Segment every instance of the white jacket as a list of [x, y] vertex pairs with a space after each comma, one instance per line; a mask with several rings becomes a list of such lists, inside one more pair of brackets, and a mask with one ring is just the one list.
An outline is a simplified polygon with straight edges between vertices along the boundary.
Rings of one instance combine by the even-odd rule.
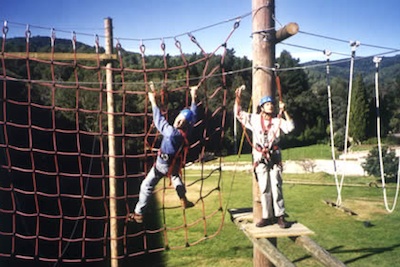
[[[279, 143], [280, 136], [282, 131], [285, 135], [290, 132], [295, 128], [293, 120], [287, 120], [281, 117], [275, 117], [269, 120], [265, 120], [260, 114], [255, 114], [242, 111], [240, 106], [237, 106], [237, 111], [235, 115], [239, 122], [247, 128], [253, 132], [253, 146], [255, 147], [259, 146], [263, 148], [270, 149]], [[253, 149], [253, 161], [256, 162], [260, 161], [262, 157], [262, 152], [256, 149]]]

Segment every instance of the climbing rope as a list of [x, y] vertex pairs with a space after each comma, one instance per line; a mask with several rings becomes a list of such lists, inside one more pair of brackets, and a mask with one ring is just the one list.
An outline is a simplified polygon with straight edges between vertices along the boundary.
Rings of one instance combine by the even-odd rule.
[[335, 152], [334, 133], [333, 126], [333, 122], [332, 101], [331, 91], [330, 76], [330, 59], [331, 51], [325, 50], [324, 49], [324, 53], [326, 57], [326, 82], [327, 84], [328, 102], [329, 119], [330, 125], [330, 132], [331, 150], [334, 172], [334, 177], [338, 195], [341, 200], [341, 190], [339, 190], [339, 184], [337, 172], [337, 168]]
[[[118, 108], [110, 114], [118, 119], [118, 127], [114, 137], [120, 142], [120, 150], [117, 156], [121, 167], [116, 179], [120, 190], [117, 199], [120, 211], [115, 218], [121, 228], [118, 232], [118, 259], [124, 260], [146, 254], [192, 246], [219, 234], [224, 223], [225, 214], [223, 210], [221, 158], [217, 167], [209, 172], [204, 167], [206, 153], [220, 152], [226, 128], [227, 76], [233, 73], [225, 70], [225, 63], [229, 50], [228, 42], [240, 23], [236, 20], [231, 31], [219, 46], [211, 53], [206, 53], [191, 31], [189, 38], [203, 53], [191, 58], [184, 51], [177, 36], [174, 43], [181, 54], [172, 60], [166, 50], [165, 42], [161, 40], [162, 64], [153, 67], [152, 56], [146, 54], [146, 41], [140, 44], [140, 58], [133, 64], [118, 40], [115, 49], [118, 56], [110, 68], [104, 66], [99, 53], [99, 39], [96, 35], [96, 56], [86, 62], [80, 58], [76, 32], [72, 36], [72, 60], [64, 62], [54, 56], [58, 50], [55, 29], [51, 31], [49, 60], [36, 57], [32, 47], [30, 27], [26, 31], [25, 53], [11, 60], [24, 62], [24, 74], [16, 78], [15, 64], [7, 59], [8, 47], [6, 36], [8, 25], [4, 26], [0, 57], [0, 64], [4, 72], [1, 108], [3, 112], [0, 122], [1, 131], [0, 135], [1, 169], [7, 176], [0, 185], [0, 194], [8, 201], [3, 201], [0, 206], [1, 220], [11, 225], [0, 229], [1, 242], [6, 246], [0, 252], [0, 256], [30, 260], [39, 260], [55, 266], [65, 263], [100, 262], [112, 258], [107, 243], [113, 238], [109, 236], [109, 220], [111, 216], [108, 205], [111, 198], [108, 193], [109, 169], [106, 163], [109, 159], [108, 147], [104, 145], [109, 135], [105, 122], [109, 112], [104, 110], [105, 72], [111, 70], [116, 78], [113, 92]], [[140, 182], [148, 171], [156, 156], [158, 133], [153, 125], [147, 92], [158, 90], [157, 94], [164, 117], [175, 113], [177, 101], [188, 107], [190, 84], [202, 84], [201, 100], [201, 117], [194, 125], [193, 140], [190, 144], [191, 160], [200, 162], [201, 169], [192, 174], [183, 169], [182, 177], [188, 192], [188, 197], [197, 203], [194, 208], [186, 211], [178, 204], [179, 199], [166, 178], [154, 191], [154, 197], [158, 200], [156, 210], [143, 225], [127, 223], [126, 216], [137, 199]], [[40, 63], [50, 69], [49, 74], [37, 73], [31, 70]], [[59, 74], [64, 71], [72, 77], [68, 80], [59, 80]], [[25, 90], [16, 92], [17, 85]], [[41, 99], [33, 97], [41, 94]]]
[[[350, 109], [351, 105], [352, 87], [353, 81], [354, 63], [356, 52], [357, 47], [360, 45], [360, 41], [351, 41], [350, 44], [352, 52], [351, 55], [349, 82], [348, 101], [347, 107], [346, 124], [345, 132], [344, 147], [344, 163], [346, 162], [347, 156], [347, 145], [349, 137], [348, 138], [349, 127]], [[337, 188], [338, 191], [338, 195], [336, 205], [339, 206], [342, 204], [341, 192], [343, 185], [345, 175], [345, 171], [343, 169], [342, 174], [342, 176], [340, 182], [340, 183]]]
[[375, 77], [375, 89], [376, 101], [377, 123], [377, 129], [378, 149], [379, 155], [380, 171], [382, 186], [383, 190], [384, 202], [386, 210], [390, 213], [394, 211], [396, 204], [399, 192], [399, 188], [400, 180], [399, 182], [400, 170], [400, 161], [399, 159], [399, 164], [397, 176], [397, 183], [395, 196], [394, 198], [392, 207], [390, 208], [388, 203], [386, 187], [385, 178], [383, 159], [382, 152], [381, 136], [380, 127], [379, 96], [379, 64], [383, 58], [379, 57], [375, 57], [374, 56], [373, 61], [375, 64], [376, 68]]

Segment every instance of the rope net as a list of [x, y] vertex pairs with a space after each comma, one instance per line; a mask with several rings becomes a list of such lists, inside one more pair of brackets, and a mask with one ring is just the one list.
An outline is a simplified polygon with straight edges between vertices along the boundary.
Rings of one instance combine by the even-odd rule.
[[[187, 210], [182, 209], [175, 191], [168, 178], [164, 178], [157, 186], [154, 192], [154, 200], [146, 217], [152, 217], [143, 224], [127, 222], [127, 216], [137, 202], [140, 184], [153, 164], [161, 137], [152, 124], [152, 114], [147, 97], [150, 81], [154, 81], [163, 114], [168, 118], [174, 118], [181, 108], [190, 106], [189, 86], [200, 84], [198, 95], [200, 112], [198, 121], [194, 126], [187, 162], [204, 162], [208, 154], [219, 152], [224, 134], [227, 89], [224, 65], [227, 51], [227, 42], [238, 25], [234, 26], [225, 41], [211, 53], [206, 53], [192, 34], [187, 37], [202, 51], [196, 56], [184, 54], [179, 39], [174, 42], [180, 53], [179, 57], [169, 57], [165, 44], [161, 43], [162, 65], [154, 68], [154, 57], [147, 55], [145, 45], [141, 45], [139, 54], [133, 55], [126, 52], [118, 41], [115, 47], [117, 58], [113, 63], [112, 70], [114, 76], [113, 91], [115, 106], [113, 114], [107, 112], [106, 69], [97, 35], [93, 53], [95, 60], [80, 60], [80, 45], [73, 36], [69, 52], [57, 47], [63, 40], [56, 40], [54, 31], [50, 39], [46, 60], [39, 56], [30, 46], [30, 30], [26, 32], [26, 44], [19, 52], [9, 41], [4, 27], [0, 58], [1, 62], [0, 177], [0, 256], [53, 263], [62, 262], [66, 263], [99, 262], [110, 259], [109, 166], [107, 116], [113, 115], [115, 119], [117, 200], [118, 206], [118, 260], [155, 252], [191, 246], [219, 234], [224, 218], [221, 189], [221, 165], [207, 172], [202, 163], [200, 172], [183, 169], [183, 180], [186, 185], [188, 198], [196, 204], [194, 208]], [[69, 60], [57, 60], [58, 52], [68, 52], [74, 56]]]

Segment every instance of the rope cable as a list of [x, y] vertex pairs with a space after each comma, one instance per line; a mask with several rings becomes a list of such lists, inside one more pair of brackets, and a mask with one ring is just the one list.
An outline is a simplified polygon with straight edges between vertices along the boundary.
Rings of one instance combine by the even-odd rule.
[[[239, 158], [243, 147], [245, 135], [246, 135], [246, 129], [242, 127], [242, 134], [239, 147], [238, 154], [238, 156]], [[249, 103], [248, 109], [247, 112], [250, 112], [252, 107], [252, 98], [250, 98]]]
[[374, 62], [376, 67], [375, 76], [375, 91], [376, 101], [377, 123], [377, 129], [378, 149], [379, 157], [380, 173], [383, 191], [384, 201], [385, 207], [388, 212], [391, 213], [394, 211], [396, 204], [399, 192], [399, 188], [400, 182], [399, 178], [400, 174], [400, 159], [399, 162], [397, 177], [397, 183], [395, 196], [394, 198], [392, 207], [390, 208], [388, 203], [387, 196], [384, 167], [383, 161], [382, 150], [380, 125], [380, 116], [379, 107], [380, 109], [379, 100], [379, 64], [382, 58], [378, 57], [374, 57], [373, 62]]
[[[59, 258], [63, 258], [69, 247], [78, 227], [79, 221], [78, 219], [74, 224], [73, 228], [70, 235], [68, 239], [65, 240], [66, 244], [59, 257]], [[84, 192], [84, 196], [87, 195], [90, 179], [88, 176], [86, 179], [87, 181], [85, 185]], [[90, 175], [92, 171], [93, 161], [94, 157], [91, 157], [89, 164], [88, 171], [88, 175]], [[97, 138], [93, 137], [92, 150], [92, 155], [94, 155], [94, 153], [96, 145], [96, 139]], [[84, 204], [81, 204], [77, 217], [80, 217], [84, 208]], [[55, 267], [60, 263], [59, 261], [55, 261], [53, 265]]]
[[337, 172], [337, 168], [335, 152], [334, 132], [333, 127], [333, 122], [332, 101], [331, 91], [330, 76], [330, 58], [331, 52], [327, 50], [324, 50], [324, 54], [326, 55], [326, 81], [327, 85], [328, 101], [329, 123], [330, 121], [330, 132], [331, 150], [334, 172], [334, 178], [338, 194], [339, 196], [341, 193], [341, 191], [337, 189], [339, 189], [339, 184]]
[[[326, 36], [318, 34], [312, 33], [307, 32], [299, 30], [299, 33], [312, 36], [321, 38], [326, 39], [327, 39], [340, 42], [346, 43], [350, 42], [347, 40], [341, 39], [333, 37]], [[399, 51], [399, 49], [396, 49], [388, 47], [381, 46], [369, 44], [364, 43], [361, 45], [373, 48], [376, 48], [390, 50], [395, 50]]]
[[[288, 71], [303, 70], [320, 67], [326, 65], [326, 63], [315, 63], [315, 64], [284, 68], [277, 69], [273, 67], [262, 66], [248, 67], [223, 73], [219, 73], [208, 76], [210, 78], [235, 74], [250, 71], [254, 68], [257, 69], [261, 69], [271, 71], [285, 72]], [[27, 82], [39, 84], [51, 84], [54, 82], [49, 80], [36, 80], [34, 79], [30, 80], [26, 79], [7, 76], [6, 77], [0, 76], [0, 80], [6, 80], [10, 82]], [[160, 82], [155, 82], [155, 84], [162, 83], [166, 85], [171, 84], [185, 82], [188, 80], [186, 79], [169, 79], [168, 81]], [[376, 56], [384, 56], [382, 55], [393, 53], [400, 50], [393, 50], [386, 53], [373, 54], [373, 55], [355, 58], [354, 60], [358, 60]], [[330, 61], [330, 65], [334, 65], [341, 64], [352, 60], [345, 57], [345, 59], [336, 60], [335, 62]], [[124, 82], [125, 85], [141, 85], [145, 86], [147, 83], [140, 81], [135, 81], [133, 82]], [[76, 82], [66, 81], [61, 81], [57, 80], [56, 83], [62, 85], [72, 85]], [[80, 81], [80, 85], [97, 85], [101, 82], [90, 82]], [[199, 76], [197, 77], [189, 78], [189, 81], [197, 81], [204, 78], [204, 76]], [[114, 80], [113, 85], [118, 86], [122, 85], [122, 82], [115, 82]], [[324, 50], [308, 48], [320, 52], [324, 52]], [[341, 53], [336, 53], [331, 51], [332, 54], [339, 54]], [[344, 55], [348, 54], [341, 54]]]
[[[12, 243], [18, 235], [20, 245], [30, 241], [35, 241], [35, 253], [28, 255], [14, 246], [7, 255], [35, 260], [38, 256], [52, 267], [65, 263], [87, 261], [103, 261], [109, 257], [105, 243], [109, 240], [107, 220], [110, 216], [107, 205], [106, 178], [108, 174], [107, 162], [107, 147], [103, 146], [103, 141], [108, 136], [104, 132], [104, 117], [108, 115], [103, 110], [104, 89], [101, 73], [107, 69], [100, 64], [100, 57], [97, 57], [97, 66], [86, 65], [77, 61], [76, 32], [72, 33], [72, 46], [74, 58], [73, 62], [64, 62], [53, 60], [56, 49], [55, 30], [51, 31], [51, 52], [52, 60], [43, 60], [35, 58], [27, 45], [25, 56], [13, 59], [50, 65], [51, 71], [47, 82], [39, 80], [43, 77], [35, 74], [15, 78], [12, 71], [6, 72], [5, 37], [8, 28], [7, 24], [3, 27], [2, 58], [3, 74], [0, 78], [4, 85], [15, 83], [29, 84], [29, 92], [39, 88], [44, 97], [48, 96], [50, 103], [14, 98], [10, 93], [10, 100], [4, 97], [7, 90], [5, 85], [2, 108], [22, 106], [39, 112], [49, 112], [52, 116], [48, 127], [29, 112], [27, 116], [28, 126], [20, 121], [7, 121], [6, 113], [4, 120], [0, 122], [5, 133], [9, 129], [22, 132], [29, 127], [30, 140], [38, 135], [51, 135], [52, 139], [51, 148], [43, 148], [41, 143], [29, 141], [27, 145], [10, 140], [10, 144], [0, 144], [6, 153], [13, 151], [29, 158], [31, 164], [9, 166], [14, 172], [37, 177], [62, 177], [52, 185], [48, 184], [49, 188], [38, 187], [34, 189], [20, 187], [0, 187], [0, 191], [8, 191], [38, 196], [57, 201], [60, 214], [52, 215], [46, 210], [39, 210], [39, 201], [35, 199], [36, 211], [17, 211], [18, 216], [29, 216], [36, 219], [36, 232], [32, 235], [13, 227], [7, 235], [13, 236]], [[228, 40], [239, 26], [237, 19], [235, 25], [219, 47], [210, 53], [206, 53], [191, 34], [190, 38], [204, 52], [194, 61], [181, 50], [182, 61], [175, 68], [168, 65], [169, 58], [162, 44], [164, 64], [160, 68], [148, 69], [150, 56], [145, 55], [145, 46], [141, 45], [142, 66], [138, 69], [124, 65], [122, 48], [118, 40], [117, 50], [119, 66], [111, 68], [118, 78], [113, 84], [120, 106], [113, 115], [118, 116], [120, 123], [117, 134], [121, 141], [121, 155], [117, 157], [124, 161], [118, 179], [123, 185], [124, 196], [118, 196], [118, 201], [123, 201], [128, 214], [130, 204], [139, 197], [138, 192], [133, 190], [145, 175], [151, 159], [146, 157], [147, 150], [135, 149], [143, 138], [145, 143], [153, 147], [152, 140], [147, 140], [149, 132], [155, 128], [140, 119], [150, 115], [143, 111], [146, 107], [130, 105], [145, 96], [147, 91], [155, 89], [148, 85], [148, 80], [153, 79], [164, 85], [180, 82], [170, 93], [172, 97], [186, 92], [185, 106], [189, 100], [187, 90], [194, 81], [204, 86], [205, 101], [197, 103], [205, 107], [205, 118], [195, 123], [196, 131], [204, 133], [189, 146], [195, 151], [201, 148], [201, 159], [205, 159], [205, 149], [216, 149], [212, 146], [217, 140], [221, 146], [224, 137], [226, 113], [226, 77], [243, 70], [224, 71]], [[149, 224], [139, 228], [128, 226], [125, 215], [118, 215], [117, 220], [125, 222], [121, 244], [123, 248], [118, 257], [131, 257], [168, 249], [177, 249], [195, 245], [218, 234], [222, 228], [224, 217], [221, 186], [222, 180], [221, 166], [218, 178], [214, 173], [212, 179], [204, 171], [204, 161], [201, 161], [201, 178], [194, 181], [186, 181], [186, 169], [182, 177], [187, 186], [189, 192], [198, 193], [198, 207], [191, 211], [183, 211], [177, 221], [184, 224], [172, 225], [171, 215], [165, 216], [165, 209], [170, 215], [181, 211], [181, 205], [169, 205], [174, 199], [165, 198], [165, 192], [170, 192], [171, 186], [165, 185], [163, 190], [154, 190], [154, 194], [163, 195], [161, 216], [164, 216], [161, 228], [153, 230]], [[62, 67], [71, 68], [74, 80], [61, 81], [54, 71]], [[82, 128], [85, 118], [97, 114], [100, 118], [94, 124], [95, 133]], [[94, 143], [98, 136], [101, 140], [92, 147], [92, 153], [86, 153], [81, 149], [86, 136], [91, 136]], [[59, 223], [54, 232], [58, 235], [50, 237], [51, 233], [38, 231], [44, 226], [42, 219], [46, 223]], [[36, 155], [50, 158], [53, 165], [45, 166], [36, 164]], [[64, 128], [60, 121], [55, 122], [58, 115], [71, 117], [72, 125]], [[165, 238], [165, 245], [148, 242], [161, 233]], [[37, 252], [42, 242], [54, 247], [55, 253], [41, 249], [40, 256]], [[57, 98], [62, 94], [73, 95], [72, 103], [65, 103]], [[101, 188], [92, 188], [86, 178], [101, 183]], [[141, 81], [129, 82], [125, 80], [142, 73]], [[218, 81], [222, 85], [206, 93], [207, 87]], [[71, 137], [77, 145], [69, 147], [62, 142]], [[68, 188], [63, 184], [77, 181], [80, 187]], [[95, 209], [89, 212], [85, 202], [89, 205], [99, 204], [99, 210]], [[77, 74], [79, 69], [87, 70], [89, 74], [82, 77]], [[30, 27], [26, 29], [26, 42], [30, 41]], [[197, 78], [193, 69], [204, 68]], [[197, 233], [200, 228], [205, 231], [200, 239]], [[183, 234], [182, 238], [173, 238], [175, 232]], [[135, 250], [131, 243], [139, 244], [140, 251]], [[225, 49], [222, 57], [217, 51], [221, 47]], [[170, 73], [181, 79], [177, 80], [170, 79]], [[96, 81], [83, 78], [92, 77], [100, 78]], [[131, 85], [147, 85], [138, 89]], [[68, 168], [66, 161], [77, 169]], [[6, 214], [12, 215], [12, 210], [6, 210]], [[84, 167], [89, 163], [89, 173]], [[221, 64], [213, 64], [216, 58]], [[12, 194], [13, 203], [18, 202]], [[184, 75], [176, 75], [180, 71]], [[173, 106], [170, 111], [175, 112]], [[249, 67], [245, 71], [253, 69]], [[184, 246], [180, 245], [183, 240]], [[98, 56], [98, 45], [96, 51]]]
[[[349, 129], [350, 111], [351, 107], [352, 89], [353, 80], [354, 64], [355, 57], [356, 53], [356, 49], [360, 44], [360, 42], [356, 41], [352, 42], [350, 42], [351, 50], [350, 72], [349, 76], [348, 97], [347, 111], [346, 118], [345, 136], [344, 141], [344, 163], [346, 163], [347, 157], [347, 151], [348, 149], [347, 144], [349, 139], [348, 134], [349, 136]], [[339, 206], [340, 206], [342, 202], [341, 192], [343, 185], [345, 174], [345, 172], [343, 168], [342, 175], [339, 186], [337, 187], [338, 193], [337, 202], [335, 203]]]
[[[143, 63], [144, 82], [126, 82], [123, 76], [125, 72], [135, 73], [139, 70], [126, 68], [121, 65], [122, 60], [120, 59], [121, 68], [112, 70], [116, 72], [121, 72], [122, 76], [122, 82], [114, 82], [113, 85], [122, 85], [124, 93], [133, 94], [143, 94], [143, 92], [131, 92], [125, 89], [125, 86], [131, 84], [147, 84], [147, 75], [152, 75], [155, 71], [164, 72], [165, 76], [162, 82], [164, 84], [172, 83], [183, 82], [187, 85], [193, 80], [199, 80], [202, 82], [206, 83], [208, 79], [215, 77], [222, 77], [223, 79], [228, 75], [241, 72], [252, 70], [252, 68], [246, 68], [239, 70], [217, 73], [215, 69], [210, 71], [207, 74], [207, 69], [208, 65], [211, 55], [204, 55], [204, 61], [199, 61], [195, 63], [205, 63], [206, 67], [200, 77], [196, 77], [194, 78], [190, 77], [188, 71], [185, 79], [179, 80], [174, 80], [168, 79], [167, 81], [166, 71], [169, 71], [168, 67], [165, 63], [163, 68], [153, 70], [147, 69]], [[5, 70], [5, 63], [3, 63], [4, 71], [4, 75], [0, 77], [0, 80], [4, 81], [4, 85], [8, 82], [21, 82], [29, 84], [31, 86], [36, 83], [44, 87], [48, 88], [52, 88], [53, 90], [68, 89], [66, 85], [71, 84], [72, 89], [76, 90], [76, 98], [78, 99], [79, 94], [78, 91], [83, 90], [91, 91], [90, 88], [86, 88], [82, 85], [89, 84], [100, 84], [103, 82], [94, 82], [78, 81], [78, 76], [75, 72], [75, 81], [70, 82], [64, 81], [59, 81], [54, 78], [50, 81], [35, 80], [30, 74], [28, 79], [21, 79], [13, 77], [7, 76]], [[169, 38], [174, 38], [176, 41], [176, 37], [187, 35], [195, 42], [194, 35], [193, 37], [192, 33], [213, 27], [230, 21], [235, 20], [235, 27], [237, 27], [239, 22], [243, 17], [236, 17], [236, 18], [217, 23], [211, 25], [196, 29], [195, 30], [171, 37], [163, 37], [162, 40]], [[72, 239], [77, 227], [78, 220], [82, 220], [86, 216], [86, 212], [83, 217], [82, 216], [72, 217], [77, 220], [77, 221], [72, 231], [71, 236], [68, 240], [61, 235], [59, 238], [63, 242], [69, 241], [62, 251], [60, 258], [64, 256], [70, 243], [80, 241], [76, 239]], [[100, 166], [103, 168], [100, 174], [91, 174], [92, 164], [95, 157], [94, 152], [95, 147], [95, 143], [94, 143], [92, 147], [92, 154], [94, 155], [89, 155], [91, 159], [89, 166], [88, 178], [87, 182], [85, 186], [84, 195], [85, 195], [89, 184], [89, 178], [101, 176], [104, 176], [105, 173], [103, 165]], [[199, 242], [197, 241], [189, 243], [188, 233], [188, 229], [191, 223], [186, 220], [185, 213], [184, 215], [184, 230], [186, 246], [193, 245]], [[27, 48], [27, 55], [22, 59], [26, 59], [28, 61], [34, 61], [51, 64], [52, 67], [57, 66], [63, 66], [58, 62], [52, 60], [50, 61], [42, 61], [36, 60], [29, 55], [29, 52]], [[351, 58], [351, 77], [349, 85], [349, 102], [348, 109], [350, 109], [351, 88], [352, 80], [352, 74], [354, 66], [355, 54], [355, 48]], [[32, 167], [27, 167], [23, 166], [25, 167], [17, 168], [13, 167], [16, 172], [21, 170], [26, 172], [31, 171], [39, 173], [45, 172], [36, 168]], [[293, 68], [281, 69], [271, 68], [277, 72], [280, 71], [288, 71], [298, 69], [305, 69], [321, 65], [320, 64], [316, 64], [314, 65]], [[33, 152], [47, 153], [53, 155], [47, 151], [42, 151], [35, 147], [31, 143], [30, 148], [30, 155], [33, 155]], [[156, 38], [146, 39], [129, 39], [125, 38], [125, 40], [138, 40], [142, 43], [141, 47], [142, 55], [144, 58], [144, 48], [143, 41], [153, 40]], [[153, 232], [148, 229], [146, 229], [147, 232], [141, 232], [138, 234], [145, 236], [143, 240], [148, 240]], [[87, 110], [79, 108], [76, 104], [76, 110], [87, 113], [92, 112], [97, 112], [97, 114], [101, 114], [101, 109], [97, 110]], [[75, 44], [76, 46], [76, 38], [77, 34], [86, 35], [85, 33], [74, 32], [73, 33], [73, 47], [74, 53], [76, 56]], [[232, 178], [231, 184], [231, 188], [227, 202], [226, 207], [228, 206], [232, 192], [233, 183], [235, 178], [236, 172], [236, 164], [235, 167], [235, 173]], [[139, 252], [133, 252], [129, 253], [127, 249], [124, 246], [125, 252], [124, 256], [141, 255], [143, 251]], [[145, 243], [144, 246], [144, 252], [153, 252], [161, 249], [159, 248], [154, 249], [147, 246], [149, 244]], [[5, 23], [3, 29], [3, 48], [5, 44], [5, 36], [8, 30], [8, 25], [9, 24]], [[51, 27], [52, 37], [52, 53], [54, 54], [55, 29]], [[43, 130], [43, 132], [52, 130], [55, 132], [57, 131], [53, 129], [43, 129], [35, 125], [29, 125], [36, 131]], [[327, 84], [328, 90], [330, 90], [329, 71], [329, 60], [327, 60]], [[54, 158], [56, 155], [63, 156], [68, 155], [69, 152], [72, 156], [71, 152], [57, 151], [56, 150]], [[6, 146], [7, 152], [10, 148], [18, 151], [22, 151], [25, 149], [18, 146], [12, 147]], [[164, 219], [164, 227], [163, 231], [166, 236], [167, 234], [167, 230], [173, 231], [177, 229], [167, 228], [165, 221], [165, 216]], [[244, 138], [246, 132], [245, 128], [242, 135], [241, 146], [238, 153], [238, 158], [239, 158], [241, 151]], [[79, 177], [74, 174], [59, 172], [57, 169], [57, 174], [61, 174], [69, 177]], [[31, 33], [31, 27], [27, 25], [27, 31], [26, 29], [27, 37], [27, 41], [28, 43]], [[79, 195], [67, 194], [68, 193], [63, 194], [63, 197], [81, 197], [82, 192], [82, 190]], [[211, 135], [209, 137], [209, 132], [204, 131], [203, 141], [208, 141]], [[81, 242], [86, 245], [84, 242], [92, 242], [96, 241], [95, 238], [87, 238], [89, 236], [85, 235], [85, 236], [87, 239]], [[130, 233], [123, 238], [132, 239], [136, 238], [136, 234]], [[88, 257], [87, 259], [92, 260], [99, 260], [103, 259], [106, 252], [101, 256], [96, 258], [92, 258]], [[19, 129], [24, 127], [19, 124], [12, 124], [10, 121], [9, 125]], [[212, 215], [203, 216], [202, 219], [205, 225], [209, 216], [210, 218]], [[68, 130], [60, 129], [56, 129], [62, 134], [66, 134]], [[123, 198], [126, 199], [137, 197], [137, 195], [128, 195]], [[38, 213], [45, 218], [51, 217], [45, 213]], [[81, 214], [83, 207], [83, 199], [82, 199], [79, 214]], [[194, 66], [193, 62], [193, 65], [187, 64], [183, 64], [185, 68], [189, 69], [188, 67]], [[42, 257], [50, 262], [54, 260], [54, 258], [47, 258], [44, 256]], [[343, 184], [343, 176], [342, 180], [338, 188], [340, 188], [339, 195]], [[29, 239], [30, 237], [25, 236], [22, 234], [20, 239]], [[107, 238], [103, 236], [97, 237], [99, 241]], [[126, 135], [128, 137], [135, 136], [135, 133], [130, 133]], [[99, 72], [104, 70], [106, 68], [98, 66]], [[87, 133], [83, 131], [77, 130], [78, 134], [85, 134]], [[345, 148], [346, 151], [347, 145], [347, 139], [348, 137], [346, 133]], [[13, 251], [11, 254], [20, 255], [20, 252]], [[105, 218], [95, 217], [90, 218], [95, 219], [103, 220]], [[102, 129], [101, 119], [99, 119], [99, 128]], [[386, 204], [386, 188], [384, 185], [385, 202]], [[83, 171], [81, 167], [79, 170], [80, 174], [78, 175], [83, 175]], [[117, 38], [119, 48], [121, 48], [118, 40], [122, 40], [124, 38]], [[74, 64], [71, 64], [70, 67], [77, 64], [75, 56]], [[25, 103], [14, 101], [14, 103], [20, 104], [24, 105]], [[79, 149], [79, 156], [85, 155]], [[226, 39], [222, 46], [226, 48], [226, 44], [227, 40]], [[18, 192], [28, 192], [18, 188]], [[43, 239], [48, 238], [43, 235], [38, 236]], [[196, 43], [203, 52], [205, 51], [198, 44], [196, 40]], [[346, 124], [346, 132], [348, 131], [348, 121]], [[271, 69], [266, 67], [262, 66], [256, 68], [260, 68]], [[148, 127], [147, 127], [145, 135], [148, 136]], [[132, 113], [129, 114], [124, 111], [124, 115], [132, 115]], [[202, 160], [202, 172], [204, 168], [204, 163]], [[244, 15], [244, 16], [248, 16], [252, 14], [251, 12]], [[211, 54], [214, 55], [219, 48], [218, 48]], [[77, 143], [81, 144], [81, 139], [78, 139]], [[83, 248], [82, 251], [82, 255], [86, 255]], [[54, 266], [56, 266], [60, 259], [56, 259], [57, 261]], [[226, 84], [224, 80], [223, 87], [226, 88]], [[201, 200], [203, 201], [204, 196], [200, 195]], [[231, 31], [227, 39], [229, 39], [232, 33]], [[6, 132], [6, 125], [4, 122], [4, 129]], [[333, 130], [331, 130], [331, 139], [333, 135]], [[203, 157], [204, 155], [204, 146], [202, 149]], [[135, 176], [129, 173], [130, 177], [126, 177], [128, 178]], [[57, 29], [58, 32], [63, 32], [63, 30]], [[78, 115], [76, 118], [76, 123], [78, 123]], [[40, 191], [41, 195], [45, 195], [46, 194]], [[278, 79], [276, 83], [280, 86]], [[205, 126], [206, 129], [208, 127], [207, 122]], [[93, 136], [93, 143], [96, 140]], [[394, 207], [397, 199], [397, 192], [396, 197]], [[224, 214], [223, 217], [225, 216], [227, 209], [226, 209]], [[373, 46], [379, 48], [385, 48], [383, 47]], [[223, 65], [223, 60], [221, 60], [221, 65]], [[209, 97], [211, 98], [215, 95], [213, 94]], [[122, 103], [126, 103], [125, 98]], [[214, 117], [214, 113], [209, 112]], [[168, 239], [166, 245], [169, 246]], [[91, 69], [88, 65], [87, 70]], [[248, 109], [250, 110], [251, 101]], [[102, 147], [98, 150], [103, 151]], [[66, 31], [67, 33], [71, 33], [71, 31]], [[102, 146], [100, 141], [98, 145]], [[92, 134], [97, 137], [96, 133]], [[82, 260], [80, 259], [71, 259], [74, 260]], [[268, 6], [264, 6], [260, 8], [264, 8]], [[3, 62], [4, 60], [4, 52], [3, 54]], [[47, 106], [43, 106], [44, 108], [48, 108]], [[220, 167], [221, 165], [221, 157], [220, 159]], [[204, 212], [204, 206], [203, 209], [203, 213], [206, 215]], [[164, 54], [165, 58], [165, 52], [163, 48]], [[68, 112], [67, 108], [64, 109]], [[104, 212], [106, 213], [108, 217], [107, 211]], [[94, 36], [91, 33], [90, 36]], [[96, 35], [97, 38], [100, 35]], [[15, 59], [21, 59], [20, 57]], [[347, 59], [343, 61], [349, 61]], [[65, 66], [69, 66], [66, 63]], [[278, 92], [280, 94], [280, 88]], [[224, 100], [224, 106], [225, 104], [225, 98]], [[7, 105], [3, 103], [3, 105], [9, 106]], [[201, 179], [204, 179], [203, 175]], [[82, 197], [83, 198], [88, 196], [83, 196]], [[275, 21], [279, 22], [274, 18]], [[400, 51], [400, 50], [393, 50], [396, 51]], [[34, 193], [37, 194], [36, 190]], [[204, 236], [207, 237], [206, 233]], [[338, 39], [337, 41], [342, 41]], [[392, 51], [387, 53], [392, 53]], [[38, 106], [35, 102], [37, 108]], [[186, 179], [184, 174], [184, 179]], [[74, 134], [77, 134], [75, 131]], [[252, 145], [250, 140], [249, 144], [250, 143]], [[81, 164], [81, 161], [78, 162]], [[206, 228], [203, 229], [206, 231]], [[2, 50], [4, 51], [4, 47]], [[5, 103], [8, 101], [4, 101]], [[399, 184], [397, 188], [399, 188]], [[102, 196], [104, 199], [106, 198]], [[75, 128], [79, 129], [78, 127]], [[223, 137], [223, 130], [222, 135]], [[329, 98], [330, 101], [330, 95]], [[221, 177], [221, 171], [220, 174]], [[340, 199], [341, 202], [341, 196]], [[163, 203], [164, 206], [164, 200]]]

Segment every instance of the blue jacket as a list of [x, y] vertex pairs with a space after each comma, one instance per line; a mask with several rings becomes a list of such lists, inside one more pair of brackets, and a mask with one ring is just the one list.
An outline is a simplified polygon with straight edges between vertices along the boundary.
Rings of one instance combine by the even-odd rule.
[[[184, 141], [184, 137], [178, 129], [169, 124], [165, 117], [161, 115], [160, 109], [156, 106], [152, 107], [153, 113], [153, 121], [155, 126], [158, 130], [163, 136], [161, 143], [160, 149], [162, 153], [170, 155], [175, 155], [178, 151], [182, 145]], [[190, 108], [193, 114], [193, 121], [197, 120], [196, 119], [197, 111], [197, 105], [193, 102]], [[192, 128], [192, 124], [190, 124], [187, 134], [189, 134]]]

